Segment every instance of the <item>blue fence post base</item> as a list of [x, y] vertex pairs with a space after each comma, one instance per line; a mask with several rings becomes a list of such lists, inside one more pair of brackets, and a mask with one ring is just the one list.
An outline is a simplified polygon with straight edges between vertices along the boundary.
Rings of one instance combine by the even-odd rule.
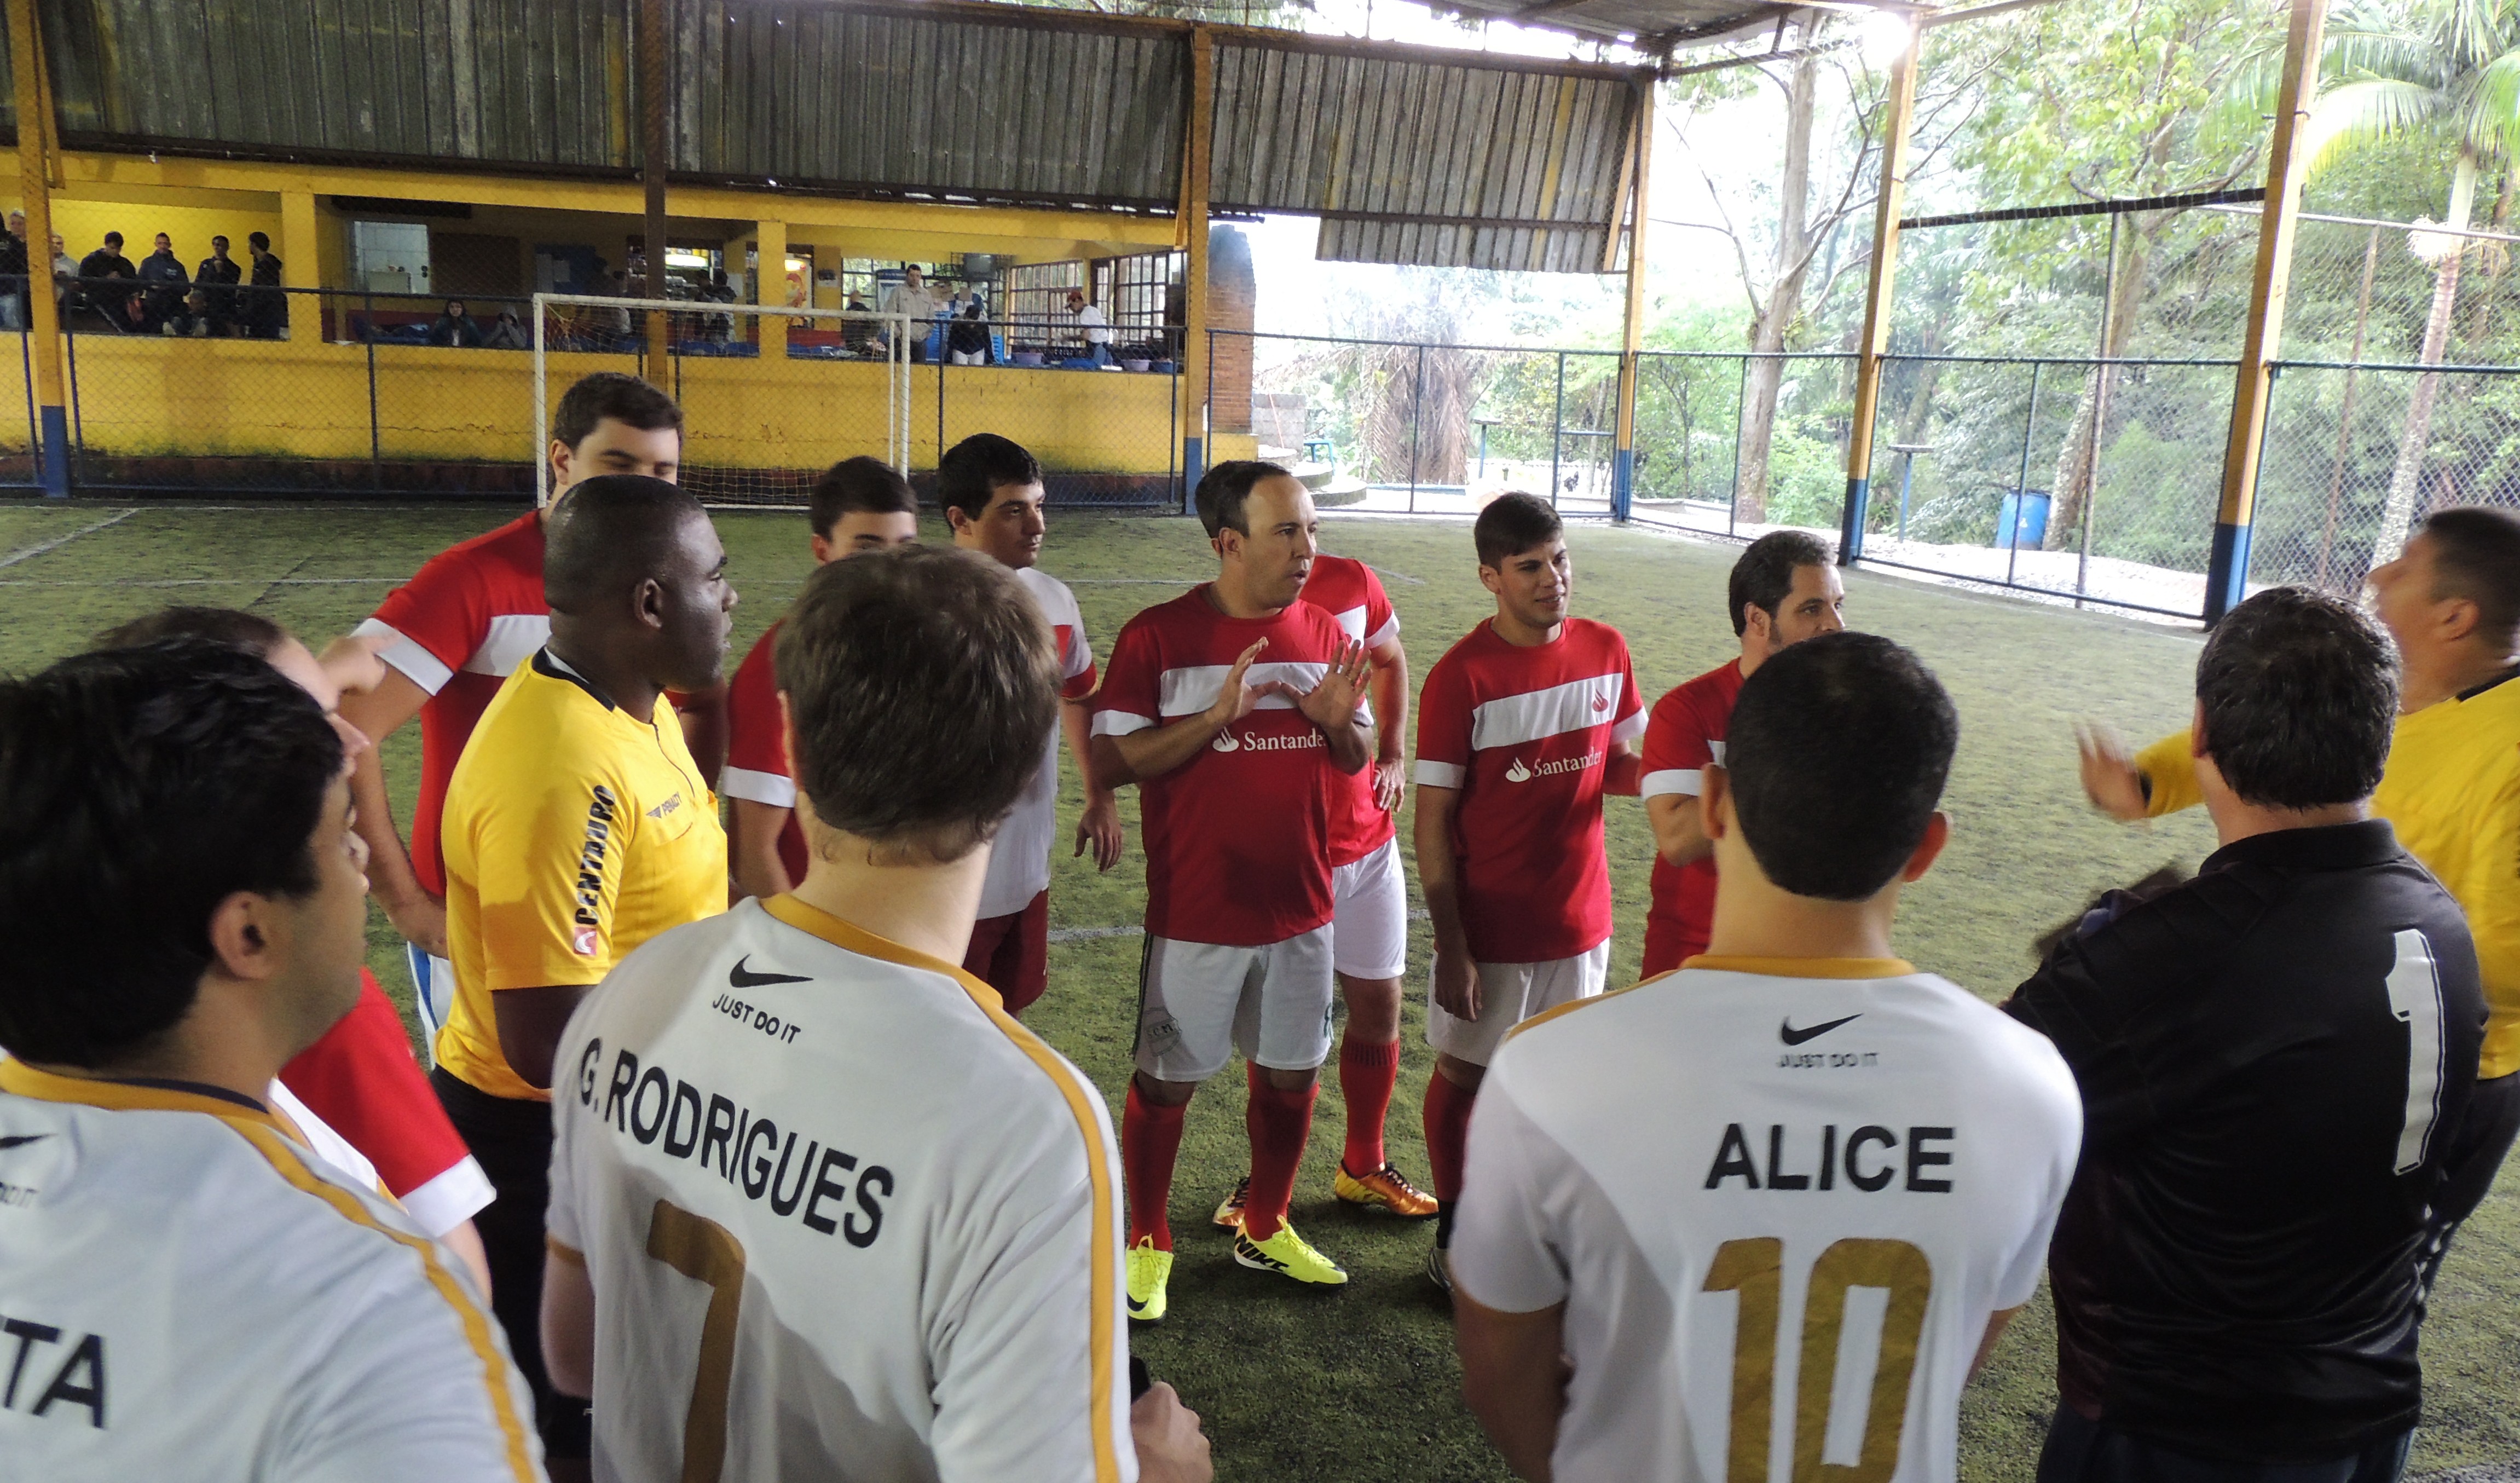
[[46, 498], [67, 499], [70, 492], [69, 464], [69, 431], [67, 408], [54, 405], [39, 408], [40, 427], [38, 433], [39, 480]]
[[2224, 615], [2245, 599], [2252, 528], [2248, 523], [2218, 522], [2215, 529], [2207, 576], [2203, 619], [2208, 628], [2218, 623]]
[[1204, 459], [1204, 439], [1193, 436], [1183, 439], [1183, 514], [1195, 514], [1194, 492], [1206, 470]]
[[1611, 515], [1614, 521], [1627, 522], [1632, 517], [1634, 472], [1634, 450], [1629, 448], [1613, 449], [1611, 464]]
[[1838, 564], [1851, 565], [1861, 559], [1870, 492], [1869, 477], [1849, 477], [1844, 504]]

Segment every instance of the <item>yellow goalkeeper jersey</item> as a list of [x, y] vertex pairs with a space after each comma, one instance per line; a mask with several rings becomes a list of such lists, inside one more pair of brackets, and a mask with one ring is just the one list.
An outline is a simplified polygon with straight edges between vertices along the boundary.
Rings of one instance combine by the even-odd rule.
[[[2490, 1017], [2479, 1067], [2481, 1079], [2520, 1072], [2520, 670], [2399, 719], [2385, 771], [2371, 801], [2375, 815], [2390, 822], [2402, 844], [2434, 875], [2463, 907], [2475, 945]], [[2149, 786], [2149, 812], [2156, 817], [2200, 803], [2187, 732], [2182, 732], [2147, 746], [2136, 760]]]

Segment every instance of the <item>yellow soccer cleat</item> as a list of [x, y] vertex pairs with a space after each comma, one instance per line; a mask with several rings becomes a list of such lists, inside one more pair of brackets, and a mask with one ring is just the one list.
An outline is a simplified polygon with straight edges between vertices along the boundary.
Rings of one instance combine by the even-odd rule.
[[1306, 1283], [1334, 1286], [1346, 1283], [1349, 1278], [1344, 1271], [1301, 1238], [1290, 1225], [1282, 1223], [1279, 1231], [1264, 1241], [1255, 1241], [1238, 1228], [1234, 1242], [1234, 1258], [1239, 1265], [1257, 1270], [1273, 1272]]
[[1148, 1236], [1126, 1252], [1126, 1306], [1128, 1317], [1135, 1321], [1150, 1323], [1163, 1319], [1168, 1306], [1167, 1283], [1174, 1261], [1174, 1253], [1156, 1249]]
[[1238, 1231], [1250, 1184], [1250, 1178], [1247, 1174], [1239, 1180], [1232, 1193], [1217, 1206], [1212, 1221], [1218, 1228], [1230, 1231]]
[[1399, 1217], [1415, 1220], [1432, 1219], [1439, 1213], [1439, 1203], [1434, 1197], [1417, 1189], [1388, 1161], [1381, 1168], [1362, 1176], [1352, 1175], [1342, 1163], [1337, 1169], [1332, 1189], [1337, 1199], [1352, 1204], [1382, 1208]]

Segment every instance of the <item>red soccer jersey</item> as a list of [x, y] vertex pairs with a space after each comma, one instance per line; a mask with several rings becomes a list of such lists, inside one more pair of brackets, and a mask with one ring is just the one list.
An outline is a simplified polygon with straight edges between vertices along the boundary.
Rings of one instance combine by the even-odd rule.
[[[1349, 780], [1330, 761], [1325, 736], [1284, 697], [1272, 695], [1189, 762], [1139, 785], [1148, 878], [1147, 931], [1155, 936], [1220, 945], [1256, 946], [1282, 941], [1326, 924], [1331, 917], [1330, 817]], [[1216, 701], [1225, 675], [1244, 649], [1265, 638], [1269, 644], [1246, 673], [1251, 685], [1276, 680], [1308, 692], [1326, 675], [1341, 635], [1335, 621], [1322, 608], [1300, 600], [1271, 618], [1238, 619], [1219, 613], [1201, 588], [1137, 614], [1119, 633], [1097, 699], [1093, 724], [1096, 735], [1123, 736], [1198, 714]]]
[[1624, 638], [1606, 623], [1569, 617], [1554, 642], [1527, 648], [1509, 644], [1485, 621], [1451, 649], [1428, 673], [1418, 699], [1417, 782], [1461, 791], [1454, 827], [1461, 911], [1474, 959], [1483, 963], [1537, 963], [1574, 957], [1604, 941], [1611, 932], [1611, 897], [1603, 835], [1603, 794], [1609, 747], [1640, 735], [1645, 725]]
[[374, 1165], [382, 1184], [431, 1235], [441, 1235], [489, 1203], [495, 1192], [448, 1118], [413, 1056], [401, 1018], [364, 966], [360, 996], [352, 1011], [282, 1069], [280, 1080], [295, 1097]]
[[[738, 669], [729, 689], [729, 740], [727, 759], [717, 789], [723, 796], [792, 810], [796, 795], [786, 753], [773, 652], [780, 623], [775, 621], [753, 646]], [[778, 852], [791, 883], [803, 880], [809, 857], [800, 826], [791, 811], [779, 836]]]
[[[1321, 554], [1317, 558], [1302, 593], [1303, 600], [1328, 610], [1348, 637], [1372, 648], [1398, 638], [1399, 621], [1375, 573], [1361, 561]], [[1372, 763], [1344, 781], [1343, 797], [1333, 802], [1329, 859], [1333, 867], [1346, 865], [1373, 853], [1395, 835], [1393, 816], [1376, 803]]]
[[[1653, 706], [1644, 739], [1641, 796], [1647, 798], [1663, 795], [1700, 795], [1705, 767], [1723, 764], [1727, 726], [1744, 679], [1737, 660], [1731, 660], [1671, 690]], [[1717, 874], [1711, 855], [1677, 869], [1657, 858], [1652, 869], [1643, 971], [1647, 976], [1677, 967], [1705, 951], [1711, 929]]]
[[390, 594], [357, 633], [386, 635], [393, 641], [380, 656], [430, 696], [422, 708], [423, 775], [411, 830], [413, 863], [418, 878], [430, 892], [443, 895], [445, 884], [439, 831], [447, 787], [464, 745], [506, 676], [543, 646], [551, 632], [543, 589], [545, 534], [538, 511], [447, 549]]

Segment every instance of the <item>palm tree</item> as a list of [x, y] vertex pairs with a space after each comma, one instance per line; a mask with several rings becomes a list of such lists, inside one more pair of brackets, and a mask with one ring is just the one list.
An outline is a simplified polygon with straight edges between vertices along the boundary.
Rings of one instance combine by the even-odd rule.
[[[2328, 28], [2321, 62], [2322, 89], [2301, 140], [2313, 171], [2356, 144], [2411, 132], [2434, 136], [2455, 155], [2442, 234], [2409, 233], [2409, 248], [2433, 263], [2436, 282], [2418, 361], [2438, 366], [2446, 350], [2466, 239], [2455, 234], [2468, 228], [2480, 166], [2520, 157], [2520, 0], [2372, 0], [2343, 13]], [[2417, 378], [2374, 545], [2374, 564], [2395, 556], [2411, 525], [2440, 376], [2428, 371]]]

